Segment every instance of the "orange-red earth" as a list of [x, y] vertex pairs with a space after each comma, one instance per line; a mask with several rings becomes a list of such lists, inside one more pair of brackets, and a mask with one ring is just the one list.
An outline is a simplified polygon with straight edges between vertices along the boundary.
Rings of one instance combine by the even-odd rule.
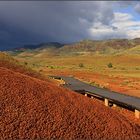
[[131, 139], [136, 140], [140, 139], [140, 125], [133, 123], [126, 117], [120, 114], [116, 111], [104, 106], [97, 101], [83, 96], [58, 86], [48, 80], [44, 81], [28, 75], [21, 73], [2, 67], [0, 67], [0, 139], [41, 139], [45, 138], [52, 139], [104, 139], [113, 140], [123, 139], [129, 140]]

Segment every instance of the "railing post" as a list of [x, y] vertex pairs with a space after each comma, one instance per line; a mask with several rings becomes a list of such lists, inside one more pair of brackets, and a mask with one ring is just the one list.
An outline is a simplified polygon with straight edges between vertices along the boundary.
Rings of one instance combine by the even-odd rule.
[[105, 98], [105, 106], [109, 106], [109, 102], [108, 99]]
[[135, 110], [135, 117], [139, 119], [140, 117], [140, 111], [136, 109]]
[[113, 103], [113, 107], [117, 107], [117, 105]]
[[93, 99], [93, 96], [90, 97]]

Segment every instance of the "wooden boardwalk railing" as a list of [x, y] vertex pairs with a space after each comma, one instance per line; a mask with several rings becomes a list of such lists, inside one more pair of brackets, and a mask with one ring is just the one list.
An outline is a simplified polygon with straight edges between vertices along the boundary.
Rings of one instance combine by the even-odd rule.
[[58, 76], [49, 76], [55, 79], [63, 80], [66, 83], [63, 86], [70, 89], [74, 91], [84, 91], [85, 96], [89, 96], [88, 95], [92, 98], [95, 96], [102, 98], [103, 98], [106, 106], [109, 106], [109, 102], [112, 102], [114, 107], [117, 105], [121, 105], [122, 106], [131, 108], [135, 110], [135, 116], [136, 118], [140, 118], [140, 98], [127, 95], [126, 95], [119, 93], [115, 92], [100, 88], [98, 88], [94, 86], [92, 86], [79, 80], [72, 77]]

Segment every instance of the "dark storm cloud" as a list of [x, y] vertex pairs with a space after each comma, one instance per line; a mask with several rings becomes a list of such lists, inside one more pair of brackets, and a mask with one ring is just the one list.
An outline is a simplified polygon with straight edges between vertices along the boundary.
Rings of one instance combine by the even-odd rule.
[[109, 25], [111, 20], [113, 19], [113, 11], [111, 6], [111, 2], [84, 2], [80, 1], [76, 2], [49, 2], [27, 2], [29, 1], [21, 2], [14, 1], [10, 2], [2, 2], [1, 0], [0, 5], [0, 42], [4, 42], [1, 44], [9, 45], [11, 42], [12, 46], [17, 45], [29, 43], [33, 43], [50, 41], [71, 42], [91, 37], [89, 33], [88, 34], [88, 30], [92, 25], [93, 23], [99, 21], [103, 23], [101, 24]]

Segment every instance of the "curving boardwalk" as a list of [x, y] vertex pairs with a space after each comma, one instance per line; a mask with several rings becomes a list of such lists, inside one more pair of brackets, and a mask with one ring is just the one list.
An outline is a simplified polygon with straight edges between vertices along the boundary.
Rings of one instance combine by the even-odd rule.
[[112, 101], [112, 102], [120, 105], [124, 105], [133, 108], [131, 109], [135, 109], [135, 113], [137, 113], [137, 118], [139, 118], [138, 115], [139, 117], [140, 105], [140, 98], [127, 95], [122, 94], [115, 92], [100, 88], [98, 88], [94, 86], [92, 86], [79, 80], [72, 77], [60, 76], [50, 76], [56, 79], [60, 79], [65, 81], [65, 84], [63, 86], [70, 89], [74, 91], [85, 91], [85, 93], [89, 94], [91, 96], [95, 96], [95, 95], [103, 98], [107, 100], [104, 102]]

